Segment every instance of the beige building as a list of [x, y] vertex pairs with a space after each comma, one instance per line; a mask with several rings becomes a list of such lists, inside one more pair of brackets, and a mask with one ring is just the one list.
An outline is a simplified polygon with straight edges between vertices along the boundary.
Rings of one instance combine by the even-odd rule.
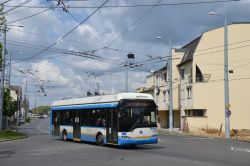
[[[197, 130], [203, 128], [214, 128], [219, 129], [222, 124], [224, 130], [225, 117], [224, 108], [224, 28], [222, 27], [204, 33], [193, 41], [182, 47], [183, 52], [174, 52], [173, 57], [173, 75], [174, 127], [186, 128], [187, 126], [191, 130]], [[250, 23], [234, 23], [228, 26], [228, 41], [229, 77], [229, 91], [230, 109], [232, 113], [230, 117], [230, 121], [231, 129], [250, 129], [250, 66]], [[153, 89], [153, 93], [159, 108], [159, 117], [161, 127], [168, 127], [168, 98], [166, 95], [168, 92], [168, 83], [165, 78], [166, 68], [152, 74], [147, 77], [148, 82], [146, 89]]]

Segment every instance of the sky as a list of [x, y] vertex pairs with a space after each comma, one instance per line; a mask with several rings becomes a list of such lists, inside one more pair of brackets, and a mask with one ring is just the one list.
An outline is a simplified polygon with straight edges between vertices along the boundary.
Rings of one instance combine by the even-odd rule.
[[[27, 84], [26, 92], [29, 98], [31, 108], [35, 106], [35, 99], [37, 105], [50, 105], [55, 100], [67, 98], [85, 97], [88, 90], [94, 93], [95, 89], [99, 89], [99, 94], [109, 94], [123, 92], [126, 90], [125, 81], [127, 57], [127, 53], [134, 53], [135, 60], [128, 60], [134, 65], [128, 70], [129, 87], [129, 91], [133, 92], [138, 88], [146, 85], [146, 77], [151, 72], [163, 67], [166, 63], [169, 48], [168, 43], [169, 38], [172, 38], [174, 48], [180, 48], [202, 34], [204, 32], [214, 28], [223, 26], [224, 22], [222, 18], [208, 15], [211, 10], [222, 15], [227, 15], [229, 23], [236, 22], [250, 22], [250, 0], [232, 1], [223, 0], [219, 2], [215, 0], [109, 0], [104, 5], [105, 0], [63, 0], [64, 3], [57, 6], [57, 0], [11, 0], [4, 4], [4, 9], [8, 27], [7, 36], [7, 48], [6, 63], [9, 64], [9, 57], [11, 53], [11, 85], [20, 85], [20, 75], [23, 90]], [[67, 8], [68, 12], [62, 10], [63, 5]], [[0, 0], [1, 4], [7, 0]], [[162, 39], [155, 39], [160, 35]], [[103, 3], [104, 7], [98, 9]]]

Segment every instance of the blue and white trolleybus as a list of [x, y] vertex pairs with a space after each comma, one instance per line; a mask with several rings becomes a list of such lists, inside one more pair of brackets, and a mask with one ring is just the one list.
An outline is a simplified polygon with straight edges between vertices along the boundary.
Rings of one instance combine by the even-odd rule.
[[153, 144], [158, 142], [158, 134], [156, 118], [157, 108], [152, 96], [148, 94], [138, 93], [121, 93], [119, 94], [89, 97], [54, 101], [52, 105], [51, 112], [51, 130], [53, 136], [57, 136], [65, 140], [71, 139], [75, 141], [86, 141], [95, 142], [98, 144], [111, 144], [121, 146], [143, 144]]

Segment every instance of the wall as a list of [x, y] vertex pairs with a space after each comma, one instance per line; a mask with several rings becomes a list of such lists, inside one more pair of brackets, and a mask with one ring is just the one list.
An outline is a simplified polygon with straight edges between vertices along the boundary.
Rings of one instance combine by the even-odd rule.
[[[193, 107], [197, 109], [207, 109], [207, 116], [206, 120], [197, 121], [193, 118], [188, 120], [191, 125], [199, 127], [208, 125], [210, 127], [218, 128], [219, 124], [224, 124], [224, 80], [224, 47], [223, 49], [224, 32], [224, 28], [220, 28], [204, 33], [195, 53], [193, 60], [193, 80], [195, 80], [195, 67], [198, 65], [203, 74], [211, 74], [210, 79], [206, 82], [201, 83], [197, 82], [193, 84]], [[250, 42], [250, 24], [233, 24], [228, 27], [229, 51], [228, 49], [229, 65], [229, 70], [233, 70], [234, 74], [229, 74], [229, 88], [230, 102], [232, 114], [231, 119], [231, 128], [246, 129], [250, 129], [250, 123], [249, 119], [250, 115], [250, 104], [249, 100], [250, 94], [250, 70], [249, 66], [250, 62], [250, 47], [248, 46]]]

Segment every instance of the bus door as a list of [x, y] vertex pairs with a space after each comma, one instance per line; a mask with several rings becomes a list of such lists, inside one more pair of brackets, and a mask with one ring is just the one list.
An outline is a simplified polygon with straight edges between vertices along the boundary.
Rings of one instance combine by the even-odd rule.
[[81, 133], [80, 118], [80, 111], [78, 110], [76, 111], [74, 111], [73, 116], [74, 114], [73, 118], [74, 116], [73, 129], [73, 139], [81, 141], [80, 140]]
[[108, 110], [107, 117], [107, 124], [106, 128], [107, 134], [107, 143], [116, 144], [117, 144], [118, 140], [118, 111], [116, 110]]
[[60, 111], [55, 111], [53, 112], [54, 124], [54, 136], [60, 136]]

